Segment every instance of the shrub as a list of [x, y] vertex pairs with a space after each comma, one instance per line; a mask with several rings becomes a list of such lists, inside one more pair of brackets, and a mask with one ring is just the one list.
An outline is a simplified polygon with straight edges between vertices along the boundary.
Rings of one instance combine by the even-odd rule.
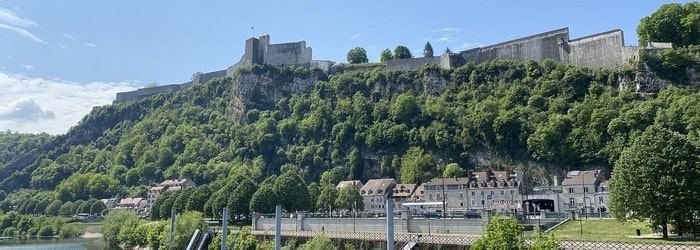
[[54, 231], [52, 227], [53, 226], [44, 226], [40, 228], [38, 232], [38, 236], [45, 237], [53, 236], [54, 235]]

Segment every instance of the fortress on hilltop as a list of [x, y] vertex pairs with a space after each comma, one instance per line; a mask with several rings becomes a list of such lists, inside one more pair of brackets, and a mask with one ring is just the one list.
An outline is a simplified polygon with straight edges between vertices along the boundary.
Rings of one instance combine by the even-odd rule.
[[[391, 60], [386, 62], [385, 69], [390, 70], [405, 70], [414, 71], [419, 70], [427, 64], [434, 64], [446, 69], [458, 67], [470, 62], [477, 64], [497, 59], [520, 61], [534, 60], [540, 62], [547, 59], [563, 63], [594, 68], [619, 68], [629, 65], [637, 60], [639, 49], [650, 50], [672, 48], [672, 43], [651, 43], [649, 47], [625, 46], [623, 30], [614, 30], [574, 39], [570, 39], [568, 27], [487, 46], [461, 51], [457, 53], [446, 53], [440, 56]], [[312, 49], [306, 46], [306, 41], [276, 44], [271, 44], [269, 35], [265, 33], [257, 38], [250, 38], [246, 40], [244, 54], [238, 62], [224, 70], [205, 73], [196, 75], [193, 80], [185, 83], [160, 86], [149, 88], [144, 88], [133, 91], [117, 93], [115, 103], [146, 97], [168, 90], [174, 91], [188, 87], [194, 84], [203, 83], [217, 77], [232, 76], [235, 70], [240, 67], [247, 67], [256, 64], [266, 64], [276, 66], [290, 65], [302, 67], [309, 69], [317, 68], [327, 72], [334, 72], [334, 68], [340, 66], [331, 61], [312, 59]]]

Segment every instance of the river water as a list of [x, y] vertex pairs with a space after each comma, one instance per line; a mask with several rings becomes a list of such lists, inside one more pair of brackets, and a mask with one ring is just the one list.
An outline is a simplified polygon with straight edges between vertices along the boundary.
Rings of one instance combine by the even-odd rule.
[[56, 250], [97, 250], [103, 250], [112, 249], [107, 246], [103, 239], [99, 238], [95, 239], [75, 238], [64, 239], [62, 238], [38, 239], [18, 239], [14, 238], [10, 239], [5, 238], [0, 240], [0, 250], [31, 250], [35, 249]]

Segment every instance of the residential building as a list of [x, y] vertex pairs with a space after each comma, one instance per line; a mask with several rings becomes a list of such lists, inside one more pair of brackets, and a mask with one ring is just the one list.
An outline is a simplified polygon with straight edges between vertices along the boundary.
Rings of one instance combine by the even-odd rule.
[[518, 169], [513, 171], [483, 171], [470, 173], [467, 190], [468, 204], [468, 210], [494, 210], [501, 213], [519, 210], [523, 208], [523, 194], [527, 191], [522, 185], [525, 180], [524, 173]]
[[107, 199], [100, 199], [100, 201], [102, 201], [103, 205], [104, 203], [107, 209], [110, 213], [112, 209], [116, 207], [120, 200], [119, 198], [111, 198]]
[[153, 204], [162, 193], [166, 191], [174, 191], [192, 187], [195, 187], [196, 185], [192, 180], [188, 179], [173, 179], [169, 180], [162, 181], [159, 185], [150, 188], [147, 194], [147, 206], [149, 211], [152, 208]]
[[414, 193], [416, 190], [416, 184], [398, 184], [392, 189], [393, 194], [392, 195], [394, 202], [394, 206], [395, 210], [403, 210], [403, 202], [414, 202], [418, 200], [414, 197]]
[[568, 172], [566, 177], [561, 183], [563, 200], [566, 204], [567, 210], [576, 210], [576, 211], [589, 213], [599, 211], [603, 211], [604, 212], [608, 210], [609, 196], [606, 180], [604, 174], [601, 170], [589, 170], [585, 171], [572, 171]]
[[368, 180], [366, 184], [360, 189], [360, 194], [363, 198], [364, 206], [365, 204], [364, 211], [371, 212], [385, 212], [386, 208], [385, 206], [386, 202], [386, 198], [390, 197], [393, 191], [392, 190], [397, 184], [394, 178], [388, 179], [374, 179]]
[[360, 192], [363, 186], [363, 183], [359, 180], [350, 180], [348, 181], [342, 181], [337, 184], [336, 188], [339, 190], [344, 188], [347, 186], [354, 186], [358, 192]]
[[459, 177], [457, 178], [434, 178], [427, 182], [422, 184], [424, 191], [424, 197], [423, 201], [428, 202], [443, 202], [443, 205], [431, 205], [425, 208], [441, 213], [445, 207], [447, 212], [466, 212], [469, 208], [467, 193], [469, 178]]
[[132, 212], [141, 217], [146, 217], [148, 212], [148, 203], [146, 199], [140, 198], [124, 198], [120, 200], [119, 201], [113, 209], [124, 209], [124, 210]]

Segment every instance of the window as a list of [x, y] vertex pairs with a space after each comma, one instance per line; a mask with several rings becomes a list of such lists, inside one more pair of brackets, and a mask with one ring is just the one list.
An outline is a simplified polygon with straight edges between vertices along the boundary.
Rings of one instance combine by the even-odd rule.
[[485, 194], [484, 191], [481, 191], [481, 195], [483, 196]]
[[476, 204], [475, 200], [471, 200], [471, 205], [473, 206], [477, 205]]
[[429, 200], [433, 200], [433, 195], [431, 194], [429, 194]]
[[515, 191], [514, 190], [510, 190], [510, 194], [513, 195], [515, 194]]
[[583, 189], [584, 191], [582, 192], [586, 193], [589, 192], [588, 189], [588, 187], [584, 187]]
[[490, 191], [490, 195], [494, 195], [494, 191]]
[[599, 203], [602, 204], [603, 202], [603, 197], [599, 197]]
[[460, 206], [463, 207], [464, 206], [463, 202], [460, 202]]
[[574, 188], [570, 188], [568, 189], [569, 193], [574, 193]]
[[471, 196], [475, 196], [475, 192], [473, 190], [471, 193]]
[[485, 205], [485, 199], [484, 201], [482, 198], [481, 203], [482, 206]]
[[437, 198], [438, 200], [441, 199], [441, 194], [437, 194]]
[[460, 197], [458, 198], [463, 199], [464, 198], [464, 194], [462, 193], [459, 194]]
[[576, 198], [569, 198], [569, 203], [570, 207], [574, 207], [576, 206], [575, 199]]
[[501, 190], [500, 193], [500, 195], [505, 195], [505, 191], [503, 190]]

